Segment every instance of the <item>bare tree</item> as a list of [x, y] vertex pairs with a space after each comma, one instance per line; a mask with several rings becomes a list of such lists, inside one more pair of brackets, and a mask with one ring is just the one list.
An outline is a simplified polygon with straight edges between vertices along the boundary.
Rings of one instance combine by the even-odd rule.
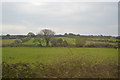
[[55, 32], [49, 29], [43, 29], [43, 31], [42, 29], [38, 35], [40, 35], [45, 39], [46, 45], [47, 46], [49, 46], [49, 43], [51, 39], [55, 33]]

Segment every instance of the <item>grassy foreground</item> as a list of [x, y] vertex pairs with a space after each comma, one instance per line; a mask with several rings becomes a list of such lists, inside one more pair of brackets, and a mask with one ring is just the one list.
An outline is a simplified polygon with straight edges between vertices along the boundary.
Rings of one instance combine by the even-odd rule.
[[52, 48], [32, 47], [6, 47], [2, 48], [3, 52], [2, 58], [3, 56], [3, 77], [8, 77], [27, 78], [31, 78], [29, 77], [36, 78], [50, 78], [80, 78], [93, 77], [91, 78], [98, 77], [96, 78], [100, 77], [104, 78], [105, 77], [109, 78], [113, 77], [117, 77], [118, 71], [117, 73], [118, 61], [118, 56], [117, 49], [109, 48], [66, 48], [62, 47], [56, 48], [57, 47]]

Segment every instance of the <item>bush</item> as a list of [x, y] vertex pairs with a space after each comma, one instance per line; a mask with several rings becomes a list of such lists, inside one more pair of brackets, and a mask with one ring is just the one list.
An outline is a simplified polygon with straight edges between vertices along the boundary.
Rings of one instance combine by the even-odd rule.
[[21, 39], [17, 39], [12, 43], [17, 44], [22, 43], [22, 40]]
[[57, 38], [56, 40], [55, 38], [51, 40], [51, 43], [52, 47], [56, 47], [57, 45]]
[[104, 47], [113, 48], [117, 46], [118, 45], [115, 45], [107, 43], [102, 43], [96, 42], [92, 42], [90, 43], [85, 45], [85, 47]]
[[79, 47], [84, 47], [85, 43], [86, 45], [86, 40], [82, 38], [78, 37], [76, 37], [76, 46]]
[[21, 38], [22, 42], [26, 42], [26, 41], [30, 40], [30, 37], [24, 37], [26, 38]]
[[59, 38], [57, 41], [57, 43], [60, 45], [58, 46], [63, 46], [63, 39]]
[[52, 47], [67, 47], [68, 45], [67, 41], [60, 38], [58, 39], [52, 39], [51, 41]]

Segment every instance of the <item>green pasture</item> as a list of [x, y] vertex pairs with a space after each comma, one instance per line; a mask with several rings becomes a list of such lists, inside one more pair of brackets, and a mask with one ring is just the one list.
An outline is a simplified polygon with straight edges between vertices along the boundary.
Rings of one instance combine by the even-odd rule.
[[75, 48], [59, 47], [60, 48], [56, 47], [48, 48], [47, 46], [46, 48], [40, 47], [5, 47], [3, 48], [2, 49], [2, 57], [3, 61], [10, 63], [24, 62], [29, 63], [39, 62], [44, 63], [53, 63], [57, 61], [68, 60], [66, 59], [75, 58], [73, 59], [85, 58], [83, 59], [87, 61], [92, 60], [94, 62], [99, 62], [105, 60], [110, 61], [108, 60], [112, 61], [110, 60], [117, 61], [118, 59], [118, 53], [117, 49], [109, 48]]

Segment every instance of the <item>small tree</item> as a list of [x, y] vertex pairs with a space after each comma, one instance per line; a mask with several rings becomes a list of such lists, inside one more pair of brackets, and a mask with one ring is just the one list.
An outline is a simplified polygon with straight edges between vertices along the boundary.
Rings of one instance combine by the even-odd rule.
[[52, 37], [54, 36], [55, 32], [49, 29], [45, 29], [41, 30], [39, 34], [37, 34], [43, 36], [44, 40], [45, 40], [47, 48], [49, 45], [49, 43]]

